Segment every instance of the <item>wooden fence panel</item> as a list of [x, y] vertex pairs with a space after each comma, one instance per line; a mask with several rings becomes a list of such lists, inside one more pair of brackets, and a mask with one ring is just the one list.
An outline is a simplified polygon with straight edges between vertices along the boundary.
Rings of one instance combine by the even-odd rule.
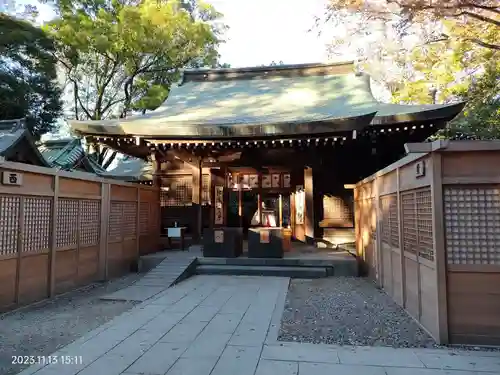
[[451, 342], [458, 344], [468, 343], [473, 344], [500, 345], [500, 275], [500, 185], [485, 184], [479, 185], [444, 186], [444, 202], [448, 273], [449, 334]]
[[358, 254], [363, 254], [364, 261], [369, 271], [369, 276], [376, 280], [395, 301], [404, 308], [437, 339], [439, 335], [437, 284], [433, 227], [434, 223], [431, 187], [432, 173], [421, 176], [415, 174], [416, 165], [424, 162], [429, 169], [431, 165], [430, 157], [420, 160], [410, 156], [407, 163], [400, 162], [392, 168], [387, 168], [384, 175], [377, 175], [356, 185], [356, 210], [361, 218], [355, 223], [361, 227], [356, 229], [358, 248]]
[[17, 174], [18, 183], [0, 185], [0, 311], [43, 299], [95, 281], [122, 275], [130, 270], [137, 261], [140, 253], [147, 253], [159, 250], [159, 190], [153, 187], [100, 179], [94, 175], [76, 172], [65, 172], [22, 164], [6, 162], [0, 165], [0, 173]]

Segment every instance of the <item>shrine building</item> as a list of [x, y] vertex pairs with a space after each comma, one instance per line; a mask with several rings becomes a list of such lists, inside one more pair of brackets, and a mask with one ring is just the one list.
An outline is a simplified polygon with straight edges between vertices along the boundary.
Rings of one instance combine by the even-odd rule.
[[354, 63], [309, 64], [227, 69], [184, 70], [180, 83], [172, 88], [167, 100], [154, 111], [124, 119], [93, 121], [70, 121], [73, 131], [91, 142], [104, 144], [137, 160], [152, 163], [152, 183], [161, 187], [162, 227], [186, 226], [195, 239], [200, 239], [204, 227], [240, 227], [245, 231], [254, 226], [290, 227], [296, 240], [315, 244], [319, 247], [333, 247], [338, 244], [354, 242], [353, 184], [401, 158], [405, 153], [404, 144], [411, 142], [422, 142], [442, 128], [462, 110], [464, 103], [441, 105], [405, 105], [381, 103], [372, 96], [369, 75], [356, 71]]

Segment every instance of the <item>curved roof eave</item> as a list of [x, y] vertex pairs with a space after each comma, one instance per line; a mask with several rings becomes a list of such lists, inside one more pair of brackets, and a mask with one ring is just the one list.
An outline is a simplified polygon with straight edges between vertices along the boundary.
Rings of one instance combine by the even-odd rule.
[[69, 121], [74, 131], [85, 135], [106, 136], [133, 136], [154, 137], [178, 139], [194, 139], [202, 137], [208, 139], [267, 137], [281, 137], [302, 135], [331, 134], [342, 132], [359, 131], [370, 125], [377, 112], [372, 112], [352, 117], [328, 119], [306, 122], [282, 122], [262, 124], [230, 124], [210, 125], [182, 122], [178, 123], [168, 122], [154, 126], [149, 125], [145, 126], [139, 122], [133, 123], [118, 123], [114, 120], [105, 121]]
[[409, 113], [405, 113], [386, 115], [381, 114], [374, 117], [372, 121], [371, 125], [376, 126], [390, 125], [408, 123], [413, 123], [439, 121], [449, 121], [458, 115], [463, 109], [466, 103], [467, 102], [460, 102], [447, 105], [443, 105], [438, 107], [421, 111], [417, 111]]

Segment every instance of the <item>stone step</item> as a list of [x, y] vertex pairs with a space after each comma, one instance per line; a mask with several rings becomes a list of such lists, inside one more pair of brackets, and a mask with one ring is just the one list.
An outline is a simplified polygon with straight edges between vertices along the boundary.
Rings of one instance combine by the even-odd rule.
[[241, 275], [264, 276], [273, 276], [297, 278], [319, 278], [328, 277], [328, 270], [324, 267], [304, 267], [282, 266], [253, 266], [243, 265], [245, 266], [237, 265], [198, 265], [196, 268], [195, 273], [201, 275]]

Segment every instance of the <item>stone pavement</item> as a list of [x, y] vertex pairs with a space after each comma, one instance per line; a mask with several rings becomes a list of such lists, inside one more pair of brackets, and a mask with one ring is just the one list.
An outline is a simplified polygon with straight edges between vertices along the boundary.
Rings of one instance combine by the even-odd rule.
[[199, 247], [191, 246], [187, 251], [169, 251], [163, 260], [154, 268], [148, 272], [141, 278], [133, 284], [127, 287], [110, 294], [101, 297], [101, 299], [108, 300], [145, 301], [160, 293], [168, 288], [172, 285], [187, 277], [189, 272], [188, 268], [200, 253]]
[[500, 374], [500, 353], [472, 352], [431, 349], [406, 349], [350, 347], [293, 343], [281, 343], [276, 340], [289, 282], [288, 278], [229, 276], [197, 276], [171, 287], [53, 354], [60, 361], [65, 356], [77, 356], [83, 363], [70, 364], [34, 365], [20, 374], [53, 375], [243, 375], [423, 375], [487, 375]]

